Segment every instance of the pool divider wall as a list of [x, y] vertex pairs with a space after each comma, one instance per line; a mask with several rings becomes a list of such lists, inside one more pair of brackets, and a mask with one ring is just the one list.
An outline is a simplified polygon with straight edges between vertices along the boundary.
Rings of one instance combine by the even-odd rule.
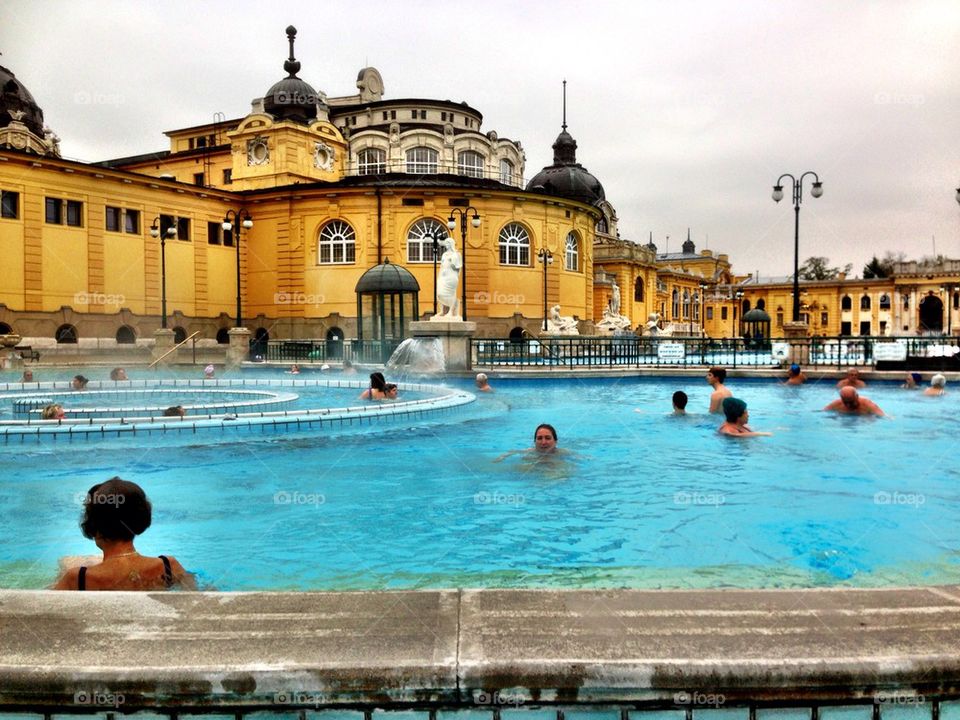
[[[472, 393], [430, 384], [402, 383], [398, 386], [403, 391], [427, 394], [425, 398], [384, 402], [357, 401], [357, 405], [347, 407], [199, 415], [180, 417], [120, 417], [108, 418], [91, 416], [83, 418], [54, 420], [16, 420], [0, 422], [0, 442], [8, 443], [63, 438], [70, 439], [91, 439], [114, 438], [141, 434], [146, 435], [217, 430], [233, 432], [244, 429], [257, 429], [263, 432], [283, 432], [295, 430], [314, 430], [326, 427], [351, 425], [357, 422], [382, 422], [412, 417], [420, 418], [435, 413], [441, 413], [473, 402], [477, 399]], [[115, 388], [120, 385], [136, 388], [200, 388], [208, 390], [227, 388], [238, 392], [247, 387], [326, 387], [362, 390], [368, 387], [368, 382], [359, 380], [247, 379], [167, 379], [117, 382], [111, 381], [91, 381], [87, 388]], [[50, 383], [29, 383], [43, 393], [70, 388], [69, 380]], [[13, 395], [0, 395], [0, 402], [24, 399], [23, 384], [0, 385], [0, 393], [6, 387], [15, 391]]]
[[127, 593], [0, 590], [0, 714], [28, 708], [45, 712], [131, 712], [144, 707], [165, 712], [228, 710], [239, 715], [257, 710], [394, 709], [510, 711], [565, 709], [568, 716], [589, 710], [615, 720], [626, 710], [672, 709], [680, 720], [718, 709], [730, 710], [736, 720], [752, 720], [765, 707], [796, 708], [792, 718], [883, 717], [941, 720], [960, 711], [960, 586], [926, 588], [684, 591], [445, 590], [385, 592]]

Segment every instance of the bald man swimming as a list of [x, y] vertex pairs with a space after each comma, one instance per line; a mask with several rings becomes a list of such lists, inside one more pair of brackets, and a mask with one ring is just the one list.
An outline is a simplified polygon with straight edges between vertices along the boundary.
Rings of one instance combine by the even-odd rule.
[[833, 411], [844, 414], [885, 416], [885, 413], [872, 401], [865, 397], [859, 395], [855, 388], [846, 385], [839, 390], [840, 397], [826, 406], [823, 411]]

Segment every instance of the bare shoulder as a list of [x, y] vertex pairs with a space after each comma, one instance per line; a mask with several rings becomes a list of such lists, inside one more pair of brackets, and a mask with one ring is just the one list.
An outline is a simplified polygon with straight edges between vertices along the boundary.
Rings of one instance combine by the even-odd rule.
[[79, 567], [72, 567], [65, 570], [54, 584], [51, 589], [56, 590], [73, 590], [78, 588]]
[[174, 581], [178, 585], [182, 588], [190, 590], [196, 589], [196, 582], [194, 576], [184, 568], [180, 562], [172, 556], [168, 556]]

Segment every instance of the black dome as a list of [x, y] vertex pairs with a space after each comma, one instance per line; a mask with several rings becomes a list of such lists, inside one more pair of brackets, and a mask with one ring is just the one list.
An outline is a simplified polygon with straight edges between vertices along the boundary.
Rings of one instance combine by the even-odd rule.
[[300, 63], [295, 59], [293, 47], [297, 31], [295, 27], [289, 26], [286, 30], [290, 46], [290, 56], [284, 64], [284, 70], [288, 72], [288, 76], [273, 85], [264, 96], [264, 110], [278, 119], [308, 124], [317, 119], [317, 105], [320, 100], [317, 91], [308, 83], [297, 77], [296, 73], [300, 70]]
[[11, 71], [0, 65], [0, 127], [6, 127], [14, 119], [10, 112], [20, 112], [24, 113], [20, 121], [32, 132], [40, 138], [44, 138], [44, 121], [42, 109], [38, 106], [30, 92], [19, 82]]
[[562, 131], [553, 145], [554, 155], [554, 164], [543, 169], [528, 182], [526, 189], [529, 191], [557, 196], [579, 201], [592, 205], [597, 205], [605, 199], [605, 193], [600, 181], [576, 161], [576, 140], [567, 132], [564, 124]]
[[361, 293], [397, 292], [412, 293], [419, 292], [420, 287], [415, 277], [403, 267], [392, 264], [387, 259], [383, 264], [377, 265], [369, 269], [359, 278], [354, 292]]
[[764, 310], [759, 308], [755, 308], [743, 314], [742, 319], [743, 322], [770, 322], [772, 317]]

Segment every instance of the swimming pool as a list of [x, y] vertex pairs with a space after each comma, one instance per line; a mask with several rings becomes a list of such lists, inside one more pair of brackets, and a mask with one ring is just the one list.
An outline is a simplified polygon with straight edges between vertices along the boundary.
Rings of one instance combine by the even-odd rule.
[[[115, 474], [142, 484], [155, 505], [154, 525], [137, 543], [142, 553], [171, 553], [211, 587], [223, 590], [387, 589], [453, 587], [765, 587], [882, 586], [955, 582], [960, 564], [960, 477], [950, 449], [959, 429], [957, 393], [932, 399], [882, 383], [863, 391], [896, 419], [841, 418], [815, 412], [836, 396], [831, 382], [788, 388], [770, 380], [730, 380], [729, 387], [748, 402], [754, 428], [774, 431], [775, 437], [736, 441], [715, 435], [719, 419], [703, 415], [710, 389], [701, 378], [566, 380], [499, 380], [495, 392], [444, 415], [402, 418], [385, 425], [360, 425], [283, 435], [204, 433], [185, 439], [124, 438], [9, 447], [0, 498], [8, 515], [0, 534], [0, 573], [4, 587], [39, 588], [51, 583], [59, 555], [91, 554], [96, 548], [79, 534], [79, 499], [90, 486]], [[529, 446], [536, 424], [553, 422], [570, 457], [534, 463], [521, 454], [494, 463], [504, 451]], [[665, 416], [674, 389], [687, 390], [693, 415], [684, 419]], [[239, 378], [290, 377], [248, 372]], [[314, 390], [297, 390], [307, 405]]]

